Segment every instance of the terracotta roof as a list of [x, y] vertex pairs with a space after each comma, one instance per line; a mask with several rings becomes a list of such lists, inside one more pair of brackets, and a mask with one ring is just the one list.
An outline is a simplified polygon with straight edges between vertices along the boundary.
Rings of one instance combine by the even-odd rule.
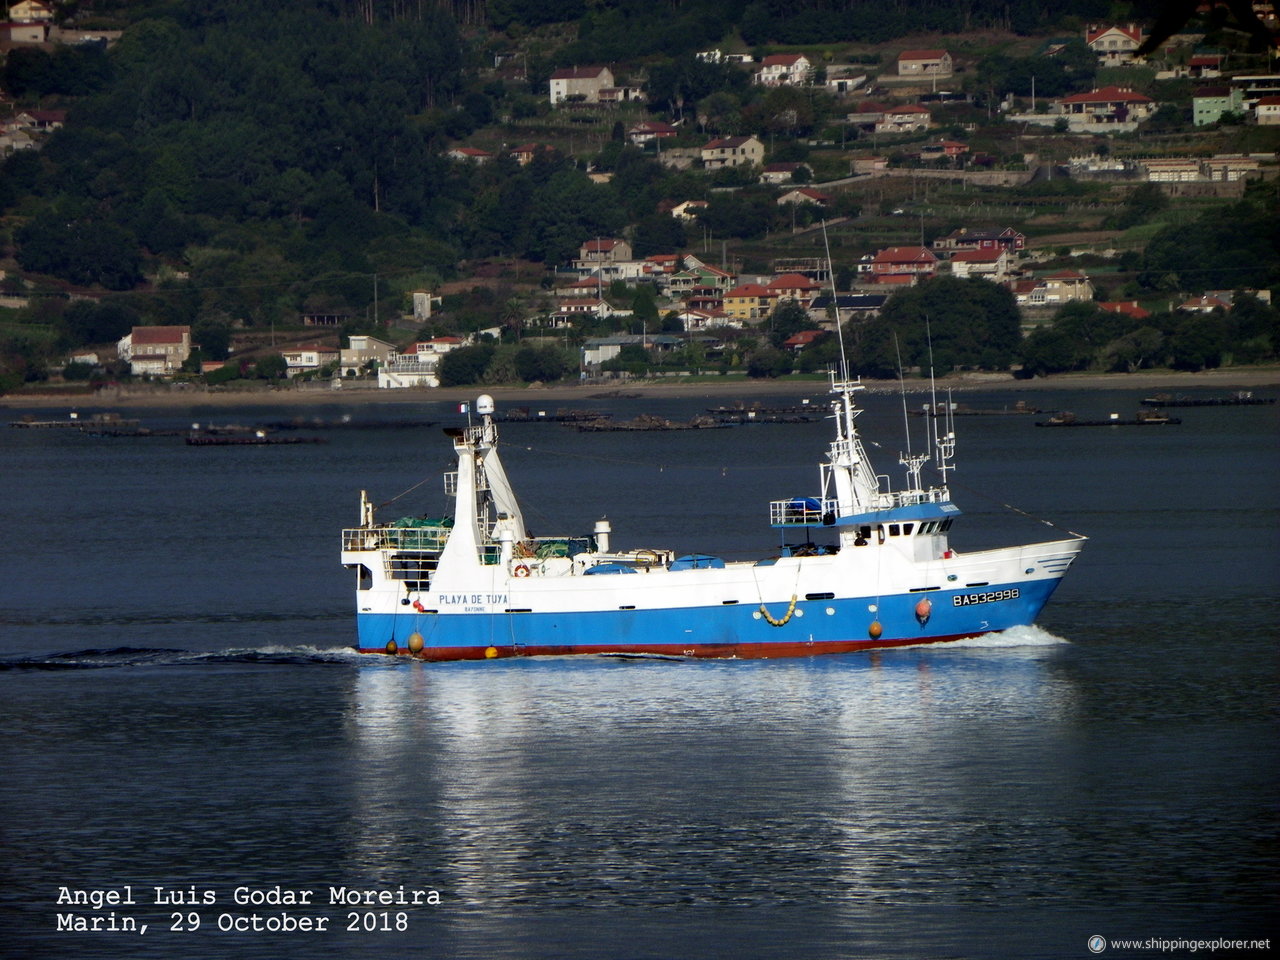
[[929, 261], [936, 262], [936, 256], [923, 247], [915, 246], [913, 247], [892, 247], [879, 250], [872, 261], [878, 263], [913, 263], [919, 261]]
[[1193, 92], [1192, 99], [1222, 98], [1231, 96], [1231, 88], [1227, 86], [1201, 87]]
[[1136, 301], [1104, 301], [1097, 304], [1099, 308], [1107, 312], [1122, 314], [1135, 319], [1144, 319], [1150, 316], [1150, 312], [1139, 306]]
[[774, 54], [765, 57], [761, 62], [763, 67], [782, 65], [787, 66], [791, 66], [798, 62], [803, 56], [803, 54]]
[[970, 262], [977, 263], [997, 261], [1006, 252], [1001, 248], [991, 248], [993, 249], [964, 250], [956, 252], [951, 258], [951, 262]]
[[1261, 98], [1257, 101], [1257, 106], [1280, 106], [1280, 95], [1275, 96], [1269, 96]]
[[191, 329], [187, 324], [179, 326], [149, 326], [133, 327], [132, 332], [132, 343], [134, 347], [159, 344], [180, 343], [185, 335], [189, 337]]
[[755, 298], [776, 296], [775, 292], [765, 287], [758, 284], [743, 284], [729, 291], [724, 294], [725, 299], [736, 298], [754, 297]]
[[1140, 42], [1142, 37], [1142, 28], [1134, 24], [1130, 24], [1126, 26], [1112, 25], [1100, 27], [1093, 27], [1086, 31], [1086, 43], [1090, 45], [1108, 33], [1115, 31], [1128, 37], [1136, 42]]
[[598, 77], [607, 68], [603, 66], [591, 66], [588, 67], [564, 68], [556, 71], [551, 75], [551, 79], [593, 79]]
[[1137, 103], [1151, 103], [1153, 99], [1129, 89], [1112, 86], [1108, 86], [1083, 93], [1076, 94], [1061, 98], [1056, 102], [1063, 103], [1110, 103], [1114, 102]]
[[818, 289], [820, 285], [811, 279], [801, 274], [787, 273], [777, 277], [767, 285], [771, 289]]
[[740, 147], [744, 145], [752, 138], [744, 136], [715, 139], [702, 147], [703, 150], [724, 148], [729, 147]]
[[786, 339], [783, 344], [784, 347], [792, 347], [805, 346], [810, 344], [824, 335], [825, 331], [817, 330], [803, 330], [795, 333]]

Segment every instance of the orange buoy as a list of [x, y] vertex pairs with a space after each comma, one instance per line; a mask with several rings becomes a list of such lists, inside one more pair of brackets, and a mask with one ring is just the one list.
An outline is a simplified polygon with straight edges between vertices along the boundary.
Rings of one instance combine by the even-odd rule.
[[420, 633], [414, 632], [408, 637], [408, 647], [410, 652], [415, 655], [422, 651], [424, 644], [424, 639]]
[[868, 629], [868, 634], [871, 639], [876, 640], [880, 638], [883, 632], [881, 623], [877, 620], [871, 622]]
[[384, 650], [389, 655], [396, 655], [399, 649], [398, 645], [394, 639], [387, 641]]
[[931, 616], [932, 604], [928, 598], [921, 598], [914, 607], [915, 616], [919, 624], [923, 626], [927, 623]]

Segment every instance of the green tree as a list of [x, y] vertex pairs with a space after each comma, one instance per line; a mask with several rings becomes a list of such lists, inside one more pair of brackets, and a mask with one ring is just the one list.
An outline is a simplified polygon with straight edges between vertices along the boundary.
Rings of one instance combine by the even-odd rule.
[[490, 344], [478, 344], [473, 346], [463, 347], [450, 351], [441, 358], [438, 368], [438, 376], [442, 386], [457, 386], [473, 384], [481, 381], [490, 362], [494, 358], [495, 347]]
[[253, 376], [257, 379], [275, 380], [282, 379], [287, 375], [288, 365], [283, 356], [279, 354], [272, 354], [259, 358], [253, 365]]
[[1170, 365], [1176, 369], [1196, 371], [1220, 366], [1227, 343], [1225, 318], [1218, 311], [1207, 315], [1199, 314], [1185, 317], [1177, 325], [1169, 341]]
[[785, 351], [772, 347], [759, 347], [751, 353], [747, 361], [747, 373], [749, 377], [758, 379], [769, 378], [774, 378], [788, 374], [793, 369], [793, 358]]
[[531, 345], [524, 345], [517, 351], [514, 358], [516, 371], [520, 379], [529, 382], [552, 382], [562, 379], [568, 369], [568, 364], [562, 349], [552, 345], [536, 347]]

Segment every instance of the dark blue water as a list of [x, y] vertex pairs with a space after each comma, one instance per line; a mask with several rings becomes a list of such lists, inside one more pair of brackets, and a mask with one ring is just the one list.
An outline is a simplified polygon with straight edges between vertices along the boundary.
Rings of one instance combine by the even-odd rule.
[[[381, 503], [431, 477], [381, 514], [438, 513], [447, 505], [436, 475], [452, 456], [439, 430], [332, 430], [323, 446], [188, 448], [177, 438], [97, 440], [68, 432], [0, 429], [0, 508], [7, 547], [0, 570], [0, 957], [615, 958], [1082, 957], [1091, 934], [1115, 940], [1267, 938], [1278, 892], [1277, 752], [1278, 411], [1274, 408], [1185, 409], [1181, 427], [1046, 430], [1022, 416], [963, 418], [953, 493], [967, 514], [953, 535], [959, 549], [1061, 535], [1003, 503], [1093, 538], [1035, 629], [956, 646], [777, 662], [543, 660], [427, 665], [351, 655], [353, 584], [337, 562], [339, 528], [356, 523], [359, 488]], [[761, 557], [773, 551], [767, 500], [813, 493], [829, 428], [823, 423], [660, 434], [584, 434], [552, 423], [504, 426], [505, 459], [535, 533], [583, 532], [607, 514], [618, 544]], [[903, 417], [897, 398], [871, 396], [861, 424], [882, 471], [896, 473]], [[1037, 405], [1091, 415], [1132, 414], [1138, 394], [1028, 393]], [[398, 891], [434, 891], [440, 902], [355, 908], [329, 904], [329, 887]], [[451, 403], [322, 409], [319, 416], [456, 421]], [[287, 418], [291, 411], [137, 411], [151, 426]], [[590, 401], [595, 408], [687, 418], [718, 398]], [[327, 923], [324, 931], [224, 932], [217, 926], [284, 915]], [[59, 906], [60, 891], [123, 891], [129, 884], [134, 905]], [[109, 918], [147, 932], [58, 932], [58, 915]], [[236, 888], [279, 888], [310, 905], [237, 905]], [[156, 902], [155, 887], [194, 892], [215, 902], [183, 907]]]

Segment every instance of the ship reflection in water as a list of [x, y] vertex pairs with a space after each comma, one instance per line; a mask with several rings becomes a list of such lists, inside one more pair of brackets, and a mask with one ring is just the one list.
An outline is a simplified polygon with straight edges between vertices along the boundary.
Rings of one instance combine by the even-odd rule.
[[1071, 687], [1054, 679], [1046, 665], [1067, 644], [1035, 627], [926, 653], [899, 651], [799, 660], [731, 663], [538, 659], [498, 664], [426, 665], [397, 661], [369, 663], [355, 681], [356, 832], [351, 859], [375, 874], [400, 872], [407, 861], [425, 865], [455, 908], [488, 912], [534, 904], [539, 909], [597, 906], [664, 908], [702, 904], [768, 905], [900, 901], [926, 896], [932, 882], [961, 883], [975, 901], [992, 902], [1008, 892], [1013, 865], [991, 854], [990, 812], [1017, 802], [1020, 794], [1056, 789], [1050, 760], [1028, 783], [1027, 770], [1001, 761], [1006, 727], [1036, 717], [1035, 737], [1060, 737], [1071, 708]]

